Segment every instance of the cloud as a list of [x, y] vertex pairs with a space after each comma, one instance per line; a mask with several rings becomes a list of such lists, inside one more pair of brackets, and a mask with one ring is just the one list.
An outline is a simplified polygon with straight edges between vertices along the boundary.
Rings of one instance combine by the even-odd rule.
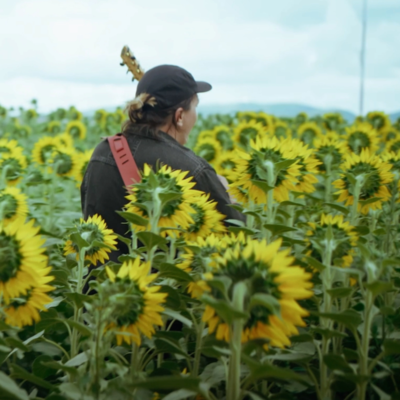
[[[210, 81], [214, 88], [201, 102], [212, 103], [254, 101], [266, 103], [285, 102], [300, 102], [325, 108], [339, 107], [357, 111], [359, 78], [359, 56], [361, 37], [360, 6], [362, 1], [346, 0], [283, 0], [279, 2], [260, 0], [248, 0], [244, 2], [225, 0], [205, 0], [197, 4], [181, 0], [154, 0], [148, 3], [129, 0], [21, 0], [7, 3], [0, 16], [0, 47], [7, 56], [0, 65], [0, 104], [19, 106], [27, 103], [33, 97], [37, 98], [43, 111], [74, 104], [83, 109], [117, 105], [131, 98], [135, 88], [119, 65], [119, 54], [123, 44], [128, 44], [137, 56], [145, 69], [164, 63], [181, 65], [191, 71], [196, 78]], [[400, 35], [400, 22], [382, 20], [373, 16], [368, 28], [367, 57], [367, 106], [391, 110], [399, 106], [395, 95], [399, 93], [400, 54], [397, 50], [397, 39]], [[391, 0], [368, 0], [373, 13], [397, 11], [396, 2]]]

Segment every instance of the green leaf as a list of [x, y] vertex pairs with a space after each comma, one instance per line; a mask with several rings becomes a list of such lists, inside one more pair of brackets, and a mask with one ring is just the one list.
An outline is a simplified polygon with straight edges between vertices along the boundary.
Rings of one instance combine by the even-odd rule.
[[38, 386], [48, 389], [56, 391], [57, 389], [58, 388], [47, 381], [30, 373], [21, 367], [16, 364], [11, 364], [12, 374], [12, 376], [17, 378], [20, 379], [26, 380]]
[[292, 343], [300, 343], [311, 342], [313, 341], [313, 337], [310, 334], [306, 333], [302, 333], [304, 334], [294, 335], [296, 336], [291, 336], [290, 339]]
[[143, 232], [138, 232], [137, 235], [138, 239], [144, 244], [149, 251], [154, 247], [156, 246], [161, 247], [159, 246], [164, 246], [167, 244], [167, 240], [160, 236], [152, 232], [148, 232], [147, 231]]
[[226, 323], [231, 324], [236, 319], [249, 319], [249, 315], [246, 313], [237, 310], [230, 304], [225, 301], [216, 299], [206, 294], [201, 297], [201, 301], [205, 304], [211, 306], [216, 312]]
[[59, 320], [67, 324], [72, 328], [74, 328], [78, 331], [85, 337], [89, 337], [92, 335], [92, 331], [86, 326], [78, 322], [68, 319], [61, 319]]
[[296, 159], [290, 159], [282, 161], [274, 164], [274, 167], [275, 173], [278, 173], [280, 170], [289, 168], [292, 164], [296, 162]]
[[291, 353], [280, 354], [268, 355], [266, 358], [269, 360], [287, 361], [292, 362], [302, 362], [300, 363], [311, 361], [309, 360], [313, 359], [313, 355], [311, 354], [293, 352]]
[[181, 322], [190, 328], [192, 328], [193, 324], [193, 322], [187, 318], [182, 315], [181, 314], [181, 313], [169, 309], [165, 309], [162, 313], [172, 318]]
[[6, 400], [29, 400], [29, 397], [25, 390], [19, 388], [17, 384], [7, 375], [0, 371], [0, 390], [2, 398]]
[[324, 206], [328, 206], [338, 211], [344, 213], [342, 214], [347, 215], [349, 213], [349, 209], [346, 208], [346, 207], [339, 205], [335, 203], [331, 203], [327, 202], [328, 203], [323, 203]]
[[154, 391], [166, 390], [170, 390], [185, 389], [194, 391], [197, 393], [199, 388], [200, 380], [199, 378], [185, 377], [165, 376], [160, 377], [148, 378], [145, 381], [141, 380], [131, 382], [130, 385], [131, 386], [139, 388], [146, 388], [150, 389]]
[[350, 309], [349, 309], [339, 313], [312, 313], [321, 316], [322, 317], [328, 318], [334, 321], [342, 324], [346, 326], [351, 329], [355, 329], [361, 324], [362, 320], [362, 319], [359, 313], [354, 310]]
[[230, 287], [232, 283], [232, 281], [229, 277], [225, 276], [221, 276], [219, 277], [215, 277], [211, 280], [208, 280], [207, 283], [210, 286], [216, 289], [221, 292], [224, 296], [227, 296]]
[[78, 355], [71, 359], [67, 361], [64, 365], [67, 367], [76, 367], [81, 365], [87, 362], [88, 361], [88, 357], [86, 353], [79, 353]]
[[174, 193], [175, 192], [169, 192], [165, 193], [158, 193], [158, 196], [161, 201], [162, 205], [166, 205], [168, 202], [180, 199], [182, 195], [178, 192]]
[[374, 203], [381, 200], [383, 198], [379, 197], [372, 197], [374, 198], [370, 198], [366, 200], [359, 200], [359, 203], [363, 206]]
[[349, 296], [353, 291], [353, 289], [348, 287], [338, 287], [340, 288], [336, 288], [328, 290], [327, 291], [331, 296], [333, 298], [341, 298]]
[[180, 282], [192, 282], [193, 278], [188, 273], [172, 264], [168, 263], [162, 263], [159, 268], [159, 276], [163, 278], [167, 278], [174, 279]]
[[74, 376], [75, 374], [76, 376], [77, 371], [76, 367], [67, 366], [59, 362], [55, 361], [51, 361], [47, 362], [43, 362], [43, 365], [48, 368], [52, 368], [54, 370], [61, 370], [70, 374]]
[[252, 307], [260, 305], [268, 309], [272, 314], [276, 315], [280, 315], [281, 310], [279, 301], [274, 296], [267, 294], [260, 293], [256, 293], [251, 297], [250, 304], [251, 309]]
[[190, 390], [184, 389], [180, 389], [178, 390], [168, 394], [167, 396], [163, 397], [163, 400], [186, 400], [186, 399], [194, 397], [197, 393], [198, 392]]
[[289, 201], [284, 201], [280, 203], [280, 206], [290, 206], [301, 207], [305, 207], [305, 205], [297, 202]]
[[367, 289], [371, 291], [372, 292], [374, 296], [376, 296], [381, 293], [386, 292], [393, 290], [393, 282], [378, 281], [368, 284], [366, 284]]
[[302, 376], [289, 369], [285, 368], [280, 368], [275, 366], [269, 365], [264, 365], [253, 368], [250, 368], [251, 372], [248, 378], [251, 381], [256, 381], [264, 379], [270, 380], [272, 378], [289, 381], [293, 380], [295, 381], [299, 381], [304, 383], [308, 383], [305, 377]]
[[69, 299], [72, 302], [79, 308], [81, 308], [83, 307], [85, 302], [86, 302], [90, 303], [93, 299], [92, 296], [81, 294], [73, 292], [69, 292], [71, 293], [64, 293], [65, 297]]
[[262, 190], [266, 193], [275, 188], [270, 186], [264, 181], [258, 180], [251, 179], [253, 180], [250, 180], [252, 184], [256, 186]]
[[117, 239], [123, 243], [124, 243], [129, 246], [130, 246], [132, 242], [131, 239], [125, 237], [115, 233], [114, 231], [114, 233], [117, 237]]
[[252, 229], [245, 227], [237, 227], [229, 226], [228, 229], [228, 231], [233, 233], [236, 235], [237, 235], [241, 232], [245, 233], [246, 235], [250, 235], [250, 236], [255, 234], [255, 231]]
[[326, 339], [330, 339], [334, 337], [340, 338], [344, 338], [347, 337], [347, 334], [340, 332], [336, 330], [332, 330], [325, 328], [320, 328], [316, 327], [311, 329], [311, 332], [314, 333], [321, 335]]
[[170, 286], [165, 285], [161, 285], [160, 288], [159, 293], [167, 293], [168, 296], [166, 298], [165, 307], [173, 309], [179, 309], [181, 305], [181, 298], [178, 290], [175, 289]]
[[138, 226], [145, 226], [145, 227], [149, 224], [149, 220], [148, 219], [141, 216], [140, 215], [128, 212], [120, 211], [116, 211], [116, 213], [117, 213], [126, 220], [131, 223]]
[[279, 235], [286, 232], [290, 232], [297, 231], [297, 229], [292, 227], [289, 227], [285, 225], [275, 224], [265, 224], [264, 227], [265, 228], [271, 232], [272, 232], [273, 235]]
[[344, 174], [345, 176], [353, 186], [356, 185], [357, 180], [356, 179], [353, 174], [352, 174], [348, 172]]
[[76, 244], [79, 248], [81, 250], [84, 248], [89, 248], [90, 246], [90, 245], [87, 241], [83, 239], [79, 233], [75, 232], [76, 233], [72, 233], [70, 236], [71, 241]]
[[154, 343], [157, 350], [161, 352], [166, 353], [178, 354], [186, 358], [190, 358], [188, 354], [181, 347], [178, 341], [175, 341], [171, 339], [163, 338], [159, 338], [154, 340]]
[[54, 369], [47, 367], [42, 363], [46, 362], [50, 362], [54, 359], [48, 355], [43, 354], [37, 357], [33, 362], [32, 367], [32, 371], [34, 375], [39, 377], [40, 378], [45, 379], [54, 374]]
[[328, 354], [323, 356], [323, 360], [325, 364], [326, 365], [327, 365], [329, 369], [342, 371], [346, 373], [352, 373], [353, 371], [352, 369], [347, 362], [342, 356], [335, 354]]
[[359, 225], [360, 226], [356, 226], [354, 229], [355, 232], [362, 236], [368, 235], [370, 232], [369, 228], [367, 226]]
[[314, 258], [309, 256], [305, 256], [304, 258], [308, 264], [309, 264], [320, 272], [322, 272], [326, 267], [320, 262]]
[[394, 340], [386, 339], [383, 344], [384, 350], [386, 355], [396, 355], [400, 354], [400, 340]]

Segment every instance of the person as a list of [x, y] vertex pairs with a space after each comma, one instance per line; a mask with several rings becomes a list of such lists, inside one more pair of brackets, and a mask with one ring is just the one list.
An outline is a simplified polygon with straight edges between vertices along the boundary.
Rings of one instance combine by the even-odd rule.
[[[244, 220], [244, 216], [233, 208], [228, 206], [231, 202], [225, 186], [214, 170], [204, 159], [194, 154], [192, 150], [184, 146], [197, 118], [196, 108], [199, 102], [198, 93], [207, 92], [213, 87], [208, 83], [194, 80], [193, 76], [183, 68], [171, 65], [160, 65], [147, 71], [137, 85], [136, 98], [127, 105], [128, 120], [123, 124], [122, 133], [126, 138], [135, 161], [139, 170], [143, 170], [145, 162], [153, 167], [164, 163], [176, 170], [188, 171], [188, 176], [194, 177], [195, 189], [211, 194], [209, 198], [217, 203], [217, 209], [228, 219]], [[103, 140], [96, 147], [88, 165], [81, 187], [81, 199], [84, 218], [97, 214], [101, 215], [108, 227], [121, 236], [129, 237], [129, 230], [125, 220], [115, 211], [121, 211], [126, 204], [127, 192], [107, 140]], [[118, 242], [118, 250], [111, 253], [110, 259], [117, 262], [118, 256], [127, 252], [125, 243]]]

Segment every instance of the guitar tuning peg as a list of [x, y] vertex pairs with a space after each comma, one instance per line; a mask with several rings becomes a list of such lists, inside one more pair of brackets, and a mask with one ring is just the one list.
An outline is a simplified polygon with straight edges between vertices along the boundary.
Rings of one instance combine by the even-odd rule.
[[125, 72], [128, 74], [129, 73], [129, 69]]
[[132, 61], [133, 60], [136, 60], [136, 57], [135, 56], [131, 56]]
[[136, 79], [133, 77], [132, 80], [132, 82]]
[[122, 62], [121, 61], [120, 66], [124, 66], [125, 64], [126, 63]]

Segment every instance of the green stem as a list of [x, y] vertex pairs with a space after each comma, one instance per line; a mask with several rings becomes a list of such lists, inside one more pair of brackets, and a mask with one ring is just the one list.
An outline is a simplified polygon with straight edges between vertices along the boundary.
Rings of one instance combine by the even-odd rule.
[[[366, 377], [368, 374], [368, 359], [370, 336], [372, 318], [371, 318], [373, 302], [373, 295], [371, 291], [367, 289], [365, 300], [364, 316], [364, 320], [363, 335], [361, 341], [361, 348], [359, 348], [359, 371], [360, 375]], [[364, 380], [358, 384], [357, 390], [358, 394], [357, 399], [361, 400], [365, 400], [367, 392], [368, 384], [368, 380]]]
[[[231, 353], [229, 366], [228, 377], [226, 383], [226, 387], [227, 399], [232, 400], [239, 400], [241, 394], [240, 383], [241, 361], [241, 348], [242, 350], [241, 340], [244, 323], [243, 319], [235, 319], [232, 326], [230, 328], [231, 337], [230, 346]], [[239, 282], [234, 286], [233, 293], [233, 307], [237, 310], [243, 312], [244, 306], [244, 302], [246, 291], [246, 286], [244, 282]]]
[[364, 176], [360, 175], [356, 177], [356, 183], [354, 186], [353, 202], [351, 210], [351, 215], [350, 224], [354, 226], [358, 225], [357, 224], [358, 212], [358, 204], [362, 186], [363, 177]]
[[[273, 198], [274, 193], [274, 189], [270, 189], [267, 194], [267, 223], [269, 224], [273, 224], [274, 222], [274, 196]], [[268, 186], [273, 187], [275, 186], [275, 180], [276, 180], [274, 172], [274, 164], [268, 160], [267, 164], [267, 168]], [[272, 233], [271, 231], [267, 231], [267, 242], [270, 242]]]
[[197, 329], [197, 338], [195, 351], [195, 355], [192, 372], [192, 377], [196, 377], [197, 378], [199, 371], [200, 362], [201, 354], [202, 340], [203, 332], [205, 325], [206, 324], [202, 321], [198, 324]]

